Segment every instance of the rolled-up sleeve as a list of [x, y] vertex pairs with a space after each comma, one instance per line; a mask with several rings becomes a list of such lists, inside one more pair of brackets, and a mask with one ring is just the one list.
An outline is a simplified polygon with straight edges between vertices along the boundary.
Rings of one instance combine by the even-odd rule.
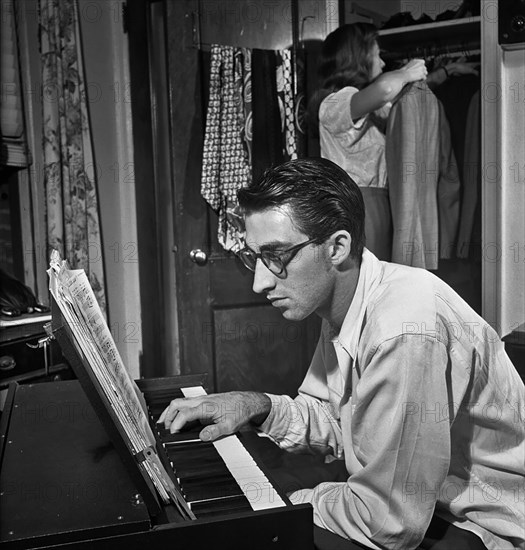
[[353, 95], [358, 92], [358, 89], [353, 87], [346, 87], [326, 97], [321, 104], [319, 111], [319, 122], [332, 134], [336, 135], [350, 130], [353, 128], [360, 129], [366, 120], [366, 116], [354, 122], [351, 116], [351, 100]]
[[369, 353], [369, 358], [364, 360], [362, 376], [355, 388], [349, 408], [340, 410], [345, 450], [350, 446], [361, 467], [351, 474], [346, 483], [322, 483], [314, 489], [291, 495], [294, 502], [309, 501], [314, 506], [314, 523], [341, 536], [378, 548], [405, 549], [416, 548], [421, 541], [433, 514], [439, 490], [448, 472], [450, 456], [450, 420], [447, 412], [448, 396], [446, 379], [447, 357], [445, 347], [437, 340], [416, 335], [402, 335], [384, 342]]

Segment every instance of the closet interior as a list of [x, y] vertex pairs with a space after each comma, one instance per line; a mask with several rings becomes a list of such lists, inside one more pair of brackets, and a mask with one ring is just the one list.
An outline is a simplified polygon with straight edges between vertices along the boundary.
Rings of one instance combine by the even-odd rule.
[[[423, 0], [407, 2], [387, 2], [380, 0], [365, 2], [344, 2], [341, 16], [343, 24], [360, 21], [371, 22], [379, 28], [379, 43], [386, 70], [396, 69], [415, 57], [425, 59], [429, 73], [453, 61], [462, 61], [476, 64], [479, 75], [463, 75], [450, 78], [433, 90], [443, 107], [450, 130], [450, 139], [460, 181], [460, 209], [456, 241], [448, 253], [440, 255], [437, 269], [431, 271], [451, 285], [480, 315], [482, 308], [481, 262], [482, 258], [481, 181], [481, 105], [480, 98], [482, 62], [480, 3], [472, 2], [432, 2]], [[434, 168], [422, 165], [406, 168], [417, 173], [423, 186]]]

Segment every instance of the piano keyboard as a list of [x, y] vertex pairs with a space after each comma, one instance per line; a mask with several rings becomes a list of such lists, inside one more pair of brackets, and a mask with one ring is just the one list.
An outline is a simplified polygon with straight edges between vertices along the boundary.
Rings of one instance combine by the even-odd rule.
[[196, 428], [185, 429], [178, 433], [172, 434], [156, 421], [174, 397], [192, 397], [206, 395], [205, 390], [200, 386], [177, 389], [170, 388], [143, 392], [156, 429], [188, 505], [197, 518], [246, 511], [259, 510], [287, 506], [236, 435], [231, 435], [214, 442], [204, 442], [199, 439], [199, 433], [203, 427], [200, 423]]

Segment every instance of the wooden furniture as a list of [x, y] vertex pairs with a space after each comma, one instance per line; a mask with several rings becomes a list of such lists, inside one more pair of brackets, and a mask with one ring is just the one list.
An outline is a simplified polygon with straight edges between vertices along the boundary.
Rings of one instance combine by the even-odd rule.
[[0, 529], [0, 548], [25, 549], [66, 544], [68, 548], [125, 548], [132, 550], [175, 547], [179, 548], [276, 549], [306, 549], [314, 547], [311, 505], [287, 506], [268, 510], [218, 514], [209, 518], [183, 522], [171, 505], [160, 506], [156, 514], [152, 513], [85, 394], [77, 380], [30, 385], [11, 385], [1, 422], [0, 506], [3, 514]]
[[0, 329], [0, 389], [6, 389], [11, 382], [16, 382], [20, 383], [67, 378], [71, 378], [72, 374], [67, 365], [63, 362], [60, 350], [56, 343], [51, 342], [48, 348], [39, 347], [39, 340], [47, 337], [42, 322], [38, 322]]
[[[165, 548], [174, 544], [181, 548], [204, 548], [211, 544], [218, 549], [270, 548], [303, 549], [313, 548], [312, 507], [308, 504], [294, 506], [272, 479], [265, 466], [257, 457], [257, 437], [253, 433], [224, 439], [217, 445], [203, 444], [190, 431], [173, 437], [156, 423], [159, 414], [184, 388], [202, 386], [205, 376], [198, 375], [142, 380], [126, 395], [129, 385], [96, 371], [78, 343], [84, 332], [72, 330], [54, 303], [52, 332], [78, 380], [26, 385], [10, 384], [0, 424], [0, 507], [2, 511], [0, 547], [14, 549], [58, 546], [100, 548], [116, 547], [137, 548]], [[131, 420], [130, 410], [137, 419], [143, 402], [147, 406], [153, 437], [143, 437]], [[172, 499], [164, 498], [156, 485], [161, 478], [164, 489], [171, 486]], [[220, 449], [229, 441], [233, 441], [227, 455]], [[190, 463], [188, 450], [200, 456]], [[114, 366], [104, 363], [109, 371]]]

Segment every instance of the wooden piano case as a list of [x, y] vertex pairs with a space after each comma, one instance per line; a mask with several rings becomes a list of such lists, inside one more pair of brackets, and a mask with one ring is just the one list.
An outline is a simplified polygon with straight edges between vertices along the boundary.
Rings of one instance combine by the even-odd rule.
[[[293, 506], [273, 482], [287, 506], [264, 510], [231, 513], [204, 519], [188, 520], [181, 517], [174, 505], [163, 504], [128, 449], [102, 395], [97, 389], [70, 339], [72, 335], [55, 309], [53, 315], [53, 332], [79, 380], [22, 386], [11, 384], [1, 422], [0, 523], [0, 547], [12, 549], [52, 547], [99, 548], [165, 548], [169, 545], [177, 548], [254, 549], [280, 548], [288, 550], [313, 548], [312, 508], [309, 504]], [[150, 391], [158, 387], [174, 389], [202, 383], [202, 378], [196, 375], [137, 381], [141, 391]], [[257, 458], [246, 439], [245, 445], [271, 482], [271, 477]]]

